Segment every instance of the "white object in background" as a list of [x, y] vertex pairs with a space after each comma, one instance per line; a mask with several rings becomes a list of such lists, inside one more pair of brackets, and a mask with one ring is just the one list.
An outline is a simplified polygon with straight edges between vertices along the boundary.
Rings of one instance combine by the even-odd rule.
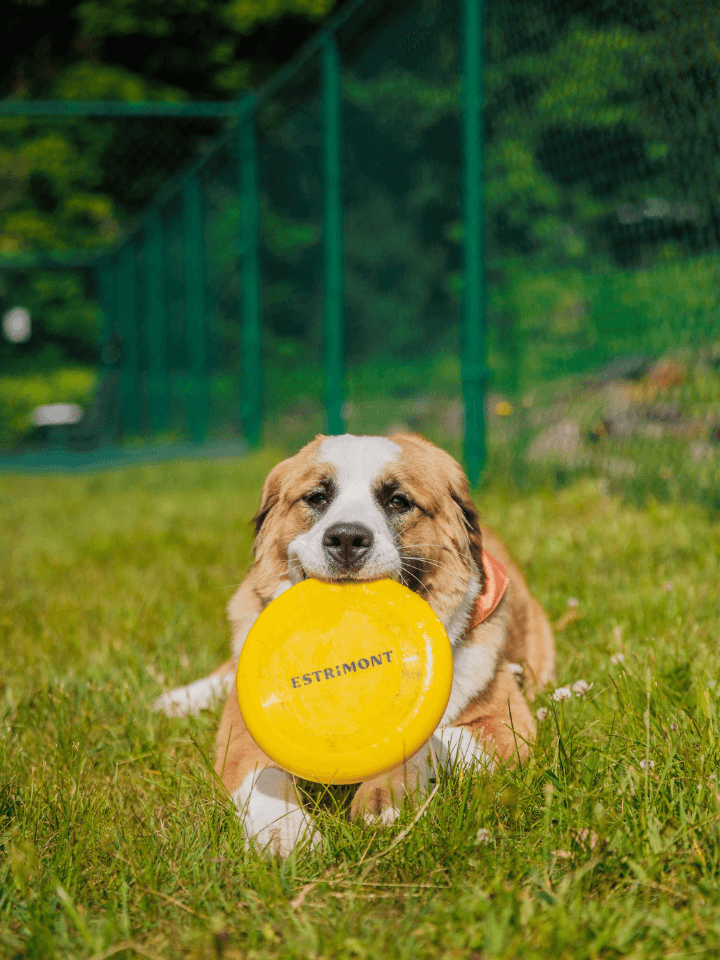
[[82, 409], [78, 404], [64, 403], [57, 403], [44, 405], [37, 407], [33, 410], [32, 417], [33, 423], [37, 426], [57, 426], [76, 423], [82, 419], [83, 413]]
[[5, 312], [3, 316], [2, 323], [3, 334], [8, 341], [12, 343], [23, 343], [29, 339], [31, 332], [31, 318], [29, 312], [25, 309], [21, 307], [15, 307]]

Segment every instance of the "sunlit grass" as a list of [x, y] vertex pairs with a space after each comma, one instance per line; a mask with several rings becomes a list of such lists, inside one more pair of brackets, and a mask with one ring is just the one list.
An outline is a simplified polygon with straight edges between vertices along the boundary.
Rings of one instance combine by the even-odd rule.
[[587, 481], [554, 493], [517, 494], [493, 484], [477, 498], [487, 520], [506, 538], [553, 621], [566, 624], [558, 634], [558, 686], [584, 679], [593, 685], [587, 697], [555, 702], [543, 694], [536, 706], [547, 708], [534, 757], [519, 770], [449, 776], [427, 810], [395, 848], [389, 844], [412, 823], [413, 811], [385, 834], [347, 820], [348, 789], [311, 790], [325, 844], [322, 852], [269, 863], [245, 852], [237, 820], [208, 768], [218, 711], [184, 721], [154, 715], [147, 706], [164, 685], [190, 681], [215, 666], [228, 649], [224, 605], [250, 562], [250, 521], [264, 475], [279, 455], [269, 452], [240, 461], [152, 466], [82, 477], [0, 478], [0, 639], [3, 661], [0, 677], [0, 956], [31, 958], [76, 957], [461, 958], [710, 957], [720, 950], [718, 722], [720, 526], [691, 504], [628, 506]]

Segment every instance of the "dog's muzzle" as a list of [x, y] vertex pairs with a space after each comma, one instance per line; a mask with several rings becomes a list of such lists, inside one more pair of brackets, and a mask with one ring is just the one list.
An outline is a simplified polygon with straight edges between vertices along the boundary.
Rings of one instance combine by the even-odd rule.
[[359, 523], [340, 522], [332, 525], [324, 533], [322, 539], [322, 546], [325, 554], [334, 564], [348, 571], [361, 565], [373, 546], [374, 538], [372, 531], [367, 527]]

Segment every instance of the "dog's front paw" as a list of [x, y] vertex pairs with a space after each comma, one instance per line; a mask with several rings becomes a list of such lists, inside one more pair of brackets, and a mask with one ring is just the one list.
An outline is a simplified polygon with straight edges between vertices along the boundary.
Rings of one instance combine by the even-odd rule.
[[388, 827], [392, 826], [400, 815], [400, 809], [393, 805], [387, 807], [379, 813], [373, 813], [366, 811], [363, 816], [365, 823], [370, 826], [384, 827]]
[[253, 848], [267, 855], [276, 855], [286, 859], [297, 847], [307, 846], [312, 849], [320, 848], [322, 844], [321, 837], [309, 817], [298, 807], [291, 809], [278, 820], [252, 832], [252, 828], [246, 821], [244, 825], [246, 835], [245, 848], [249, 850]]
[[393, 824], [401, 812], [399, 807], [395, 805], [389, 789], [384, 786], [379, 786], [368, 783], [360, 786], [356, 792], [351, 805], [351, 818], [362, 817], [367, 824], [387, 827]]
[[163, 694], [154, 701], [152, 705], [153, 709], [170, 717], [183, 717], [195, 715], [205, 709], [212, 707], [231, 688], [234, 681], [234, 673], [214, 674], [182, 687], [171, 690]]
[[312, 822], [305, 812], [295, 801], [293, 779], [286, 771], [275, 768], [266, 768], [249, 774], [239, 789], [232, 796], [242, 823], [246, 839], [246, 849], [253, 847], [268, 854], [287, 857], [295, 848], [306, 845], [315, 848], [320, 845], [321, 839]]

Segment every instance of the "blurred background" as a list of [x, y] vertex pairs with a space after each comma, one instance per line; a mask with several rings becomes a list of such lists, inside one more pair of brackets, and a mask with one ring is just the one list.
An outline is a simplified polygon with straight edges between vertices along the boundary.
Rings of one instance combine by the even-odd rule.
[[[720, 239], [720, 3], [703, 0], [295, 0], [6, 0], [0, 123], [0, 469], [72, 468], [124, 457], [236, 453], [267, 442], [291, 449], [326, 429], [379, 433], [406, 427], [423, 433], [469, 463], [475, 480], [484, 469], [514, 485], [563, 485], [581, 473], [634, 497], [689, 498], [720, 508], [720, 297], [717, 258]], [[480, 92], [479, 161], [469, 167], [473, 81]], [[481, 396], [485, 432], [464, 414]], [[480, 216], [480, 247], [467, 242], [473, 216]], [[475, 15], [481, 32], [467, 34]]]

